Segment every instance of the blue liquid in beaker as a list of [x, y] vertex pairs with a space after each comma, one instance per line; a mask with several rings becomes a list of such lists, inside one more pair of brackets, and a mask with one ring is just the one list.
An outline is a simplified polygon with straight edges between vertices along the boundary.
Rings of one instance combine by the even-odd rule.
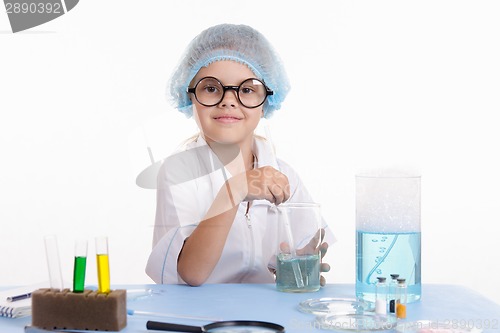
[[[306, 255], [293, 258], [290, 254], [279, 254], [277, 258], [276, 281], [277, 290], [287, 292], [312, 292], [320, 289], [320, 264], [321, 260], [319, 254]], [[297, 285], [297, 281], [294, 274], [293, 266], [294, 264], [299, 265], [302, 276], [304, 282], [304, 286], [300, 288]]]
[[382, 233], [364, 232], [358, 230], [356, 236], [356, 296], [370, 302], [375, 302], [375, 287], [378, 276], [383, 276], [390, 280], [390, 274], [399, 274], [399, 277], [406, 279], [407, 285], [408, 303], [419, 300], [421, 296], [421, 232], [408, 232], [402, 233], [386, 232]]

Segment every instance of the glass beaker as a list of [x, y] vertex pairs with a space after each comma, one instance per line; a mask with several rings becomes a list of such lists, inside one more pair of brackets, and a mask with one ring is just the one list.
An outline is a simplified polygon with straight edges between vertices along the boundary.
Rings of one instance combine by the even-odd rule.
[[320, 286], [320, 272], [321, 254], [319, 248], [321, 240], [321, 221], [320, 208], [319, 204], [313, 203], [287, 203], [277, 206], [278, 216], [278, 250], [276, 268], [276, 286], [279, 291], [290, 292], [311, 292], [319, 290]]
[[375, 171], [356, 175], [356, 296], [365, 300], [375, 302], [377, 276], [388, 276], [398, 273], [400, 278], [405, 278], [407, 283], [407, 302], [413, 302], [419, 300], [421, 296], [421, 243], [420, 198], [421, 176], [402, 171], [384, 171]]

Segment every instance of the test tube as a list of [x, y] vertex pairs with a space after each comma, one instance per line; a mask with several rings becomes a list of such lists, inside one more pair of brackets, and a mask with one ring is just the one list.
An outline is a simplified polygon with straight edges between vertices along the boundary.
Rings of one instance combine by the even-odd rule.
[[54, 235], [48, 235], [44, 237], [46, 255], [49, 274], [50, 286], [53, 289], [63, 290], [63, 282], [58, 248], [57, 241], [57, 237]]
[[398, 282], [396, 295], [396, 317], [400, 319], [404, 319], [406, 318], [406, 314], [407, 292], [407, 288], [406, 283], [404, 278], [398, 278], [397, 281]]
[[88, 245], [86, 240], [79, 239], [75, 243], [75, 256], [74, 261], [73, 284], [73, 292], [77, 293], [81, 293], [84, 291], [85, 277], [86, 269], [87, 253], [87, 249]]
[[396, 291], [397, 283], [398, 285], [397, 279], [399, 276], [399, 274], [390, 274], [391, 278], [391, 281], [389, 287], [389, 312], [391, 313], [395, 313], [396, 309]]
[[387, 291], [386, 278], [384, 277], [377, 277], [376, 291], [375, 312], [377, 314], [383, 314], [383, 315], [387, 314]]
[[292, 256], [292, 268], [296, 282], [298, 288], [304, 288], [304, 282], [300, 266], [298, 261], [296, 260], [297, 256], [294, 240], [288, 215], [288, 213], [285, 208], [282, 212], [282, 216], [284, 219], [285, 230], [286, 232], [289, 245], [290, 253]]
[[[284, 225], [287, 236], [290, 249], [290, 253], [292, 256], [292, 262], [291, 262], [294, 275], [296, 283], [298, 288], [304, 288], [304, 282], [299, 262], [295, 260], [297, 256], [291, 228], [289, 220], [288, 213], [286, 210], [282, 210], [282, 216], [284, 220]], [[271, 136], [269, 127], [266, 123], [265, 128], [266, 137], [269, 143], [274, 161], [277, 167], [278, 163], [275, 151], [274, 150], [274, 145]]]
[[97, 264], [98, 282], [98, 293], [110, 293], [110, 273], [109, 268], [108, 245], [108, 241], [107, 237], [98, 237], [95, 239], [96, 247]]

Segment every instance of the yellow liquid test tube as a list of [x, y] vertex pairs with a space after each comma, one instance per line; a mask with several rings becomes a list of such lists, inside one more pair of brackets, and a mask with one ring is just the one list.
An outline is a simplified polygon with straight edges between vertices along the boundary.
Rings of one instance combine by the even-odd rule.
[[109, 267], [108, 244], [107, 237], [97, 237], [96, 240], [97, 267], [98, 279], [98, 293], [108, 293], [111, 291], [110, 286], [110, 271]]

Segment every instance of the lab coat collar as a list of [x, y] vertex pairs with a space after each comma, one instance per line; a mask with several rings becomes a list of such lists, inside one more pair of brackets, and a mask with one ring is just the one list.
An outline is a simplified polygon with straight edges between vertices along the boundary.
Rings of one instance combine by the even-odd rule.
[[275, 169], [279, 170], [279, 167], [274, 150], [274, 146], [273, 148], [270, 143], [267, 139], [259, 136], [254, 136], [254, 140], [252, 149], [254, 153], [257, 158], [257, 167], [270, 166], [274, 167]]
[[[279, 170], [279, 166], [274, 152], [274, 147], [271, 147], [270, 142], [266, 139], [262, 137], [258, 136], [254, 136], [252, 150], [257, 159], [257, 167], [271, 166]], [[208, 144], [200, 134], [189, 146], [188, 148], [194, 148], [203, 146]], [[224, 169], [229, 177], [231, 175], [227, 169]], [[214, 158], [218, 159], [214, 152]]]

